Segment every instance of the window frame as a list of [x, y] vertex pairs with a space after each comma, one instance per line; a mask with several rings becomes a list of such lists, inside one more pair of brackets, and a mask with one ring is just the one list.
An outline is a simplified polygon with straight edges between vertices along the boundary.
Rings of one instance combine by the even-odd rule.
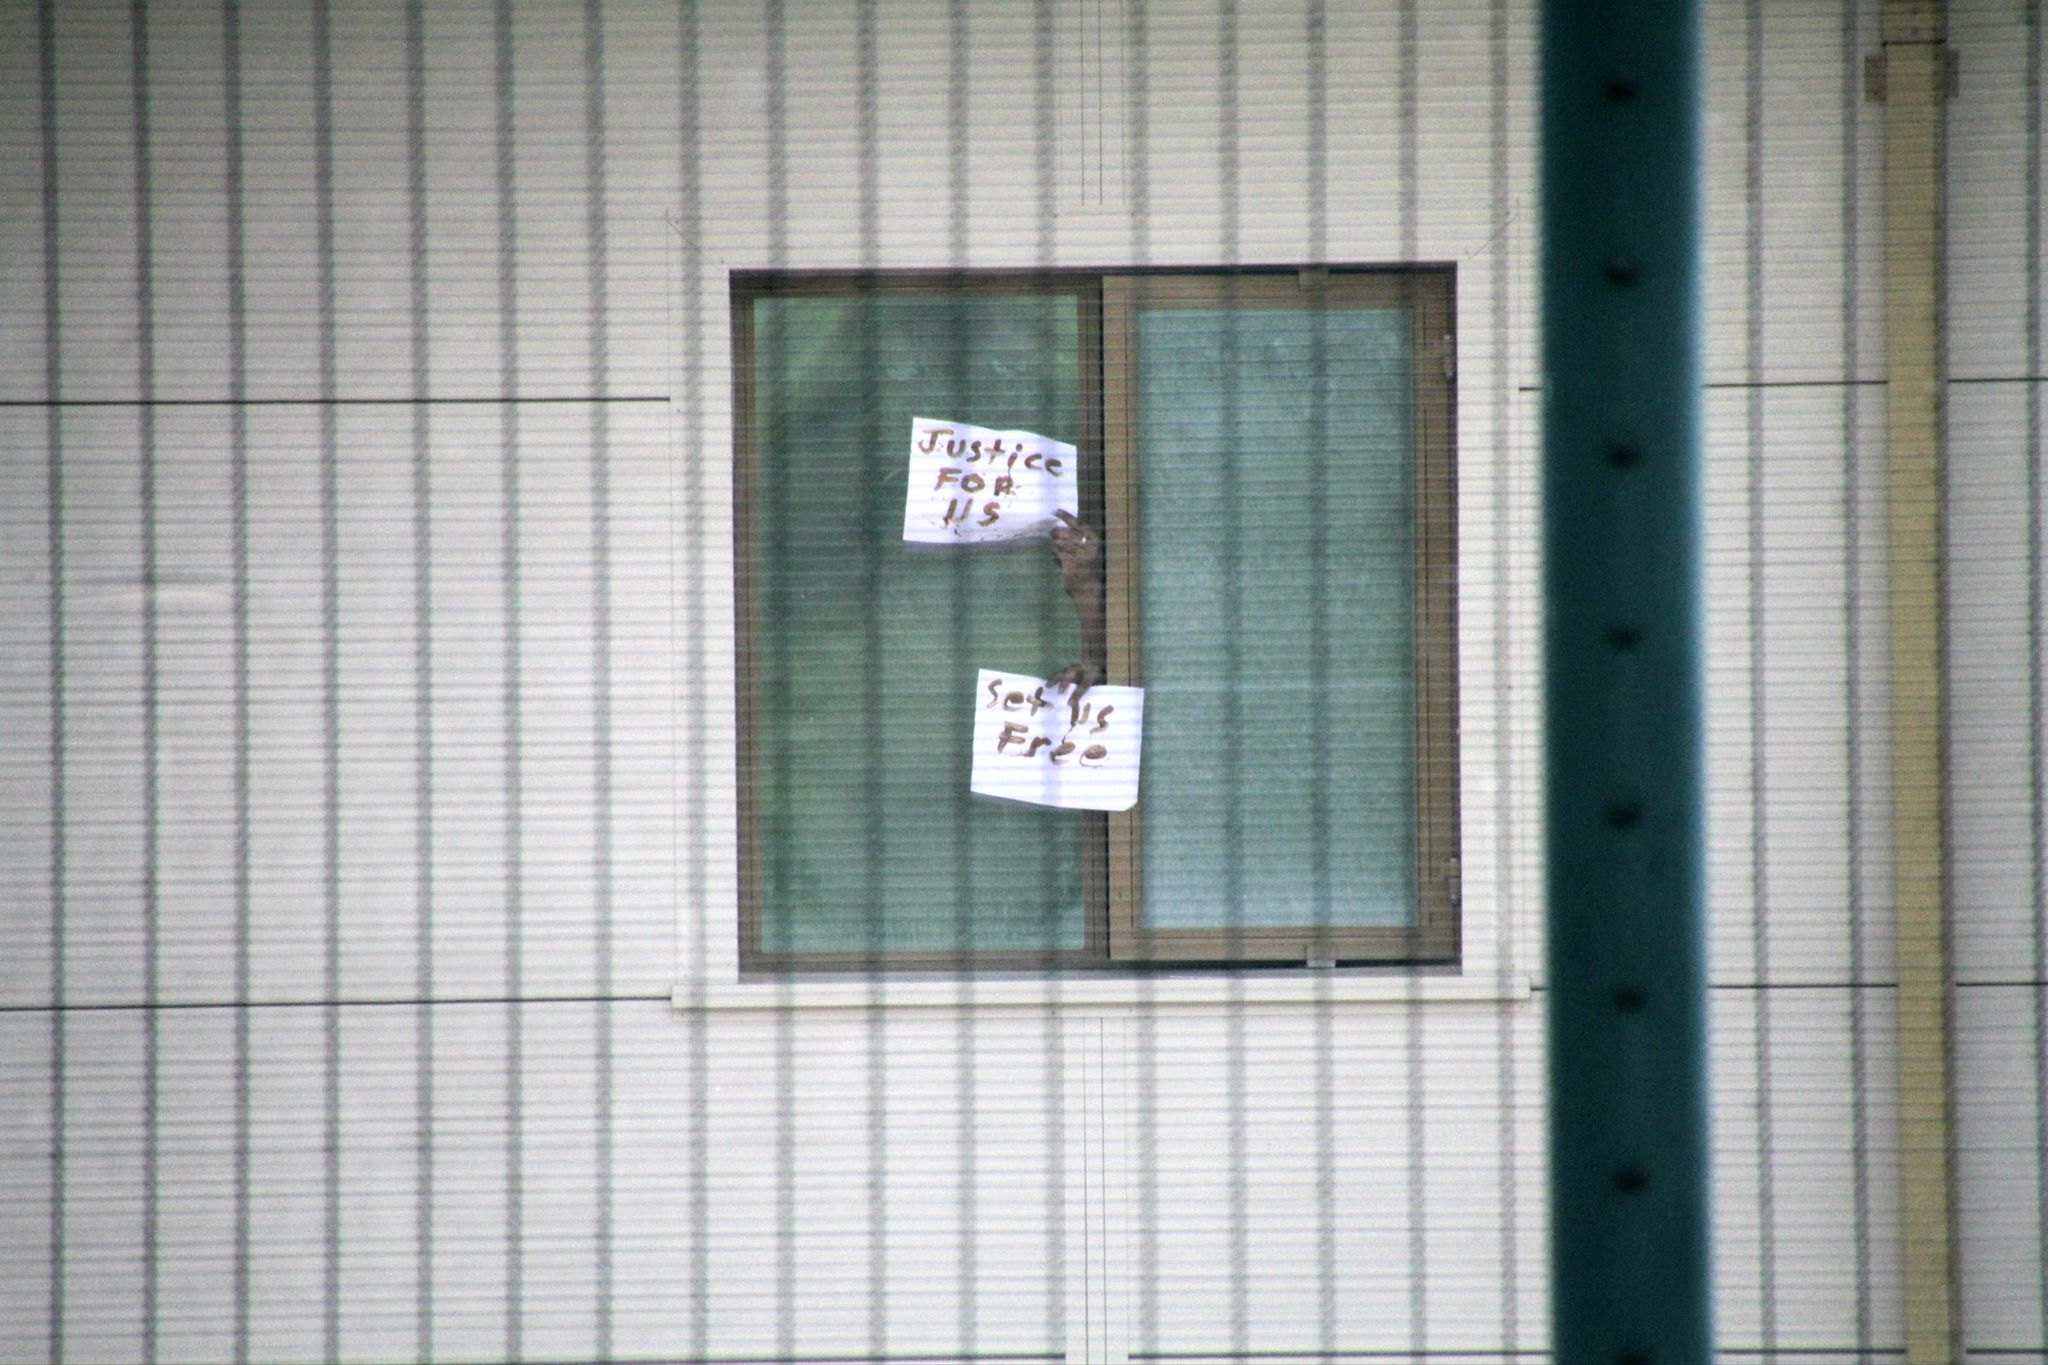
[[1456, 644], [1456, 491], [1453, 274], [1450, 267], [1340, 270], [1317, 267], [1281, 273], [1213, 270], [1112, 273], [1103, 277], [1102, 322], [1104, 533], [1108, 595], [1109, 679], [1142, 687], [1137, 579], [1142, 554], [1137, 513], [1138, 468], [1136, 311], [1140, 307], [1405, 307], [1411, 318], [1411, 448], [1414, 573], [1416, 923], [1410, 927], [1149, 929], [1142, 924], [1140, 899], [1142, 821], [1139, 808], [1110, 815], [1109, 934], [1111, 959], [1126, 963], [1253, 965], [1267, 963], [1455, 963], [1460, 956], [1459, 789]]
[[[1455, 267], [1449, 265], [1178, 267], [1095, 270], [736, 270], [731, 273], [736, 782], [739, 966], [743, 977], [825, 973], [1014, 972], [1064, 973], [1168, 967], [1460, 966], [1457, 640]], [[1141, 811], [1083, 815], [1085, 937], [1079, 949], [981, 952], [769, 952], [762, 943], [764, 857], [757, 779], [765, 759], [753, 722], [762, 709], [759, 672], [748, 667], [762, 628], [753, 618], [753, 549], [760, 531], [755, 514], [762, 456], [755, 428], [754, 300], [777, 295], [831, 297], [952, 288], [991, 292], [1070, 293], [1077, 299], [1079, 427], [1082, 514], [1103, 530], [1109, 683], [1142, 685], [1137, 568], [1136, 305], [1401, 306], [1410, 312], [1414, 571], [1416, 923], [1409, 926], [1153, 930], [1142, 926], [1137, 889]]]
[[817, 270], [734, 270], [729, 282], [733, 344], [733, 545], [739, 966], [742, 977], [798, 974], [1034, 971], [1043, 973], [1087, 971], [1109, 965], [1106, 923], [1097, 908], [1106, 895], [1107, 817], [1083, 812], [1084, 935], [1081, 948], [966, 952], [864, 951], [777, 953], [763, 945], [764, 857], [749, 853], [764, 846], [759, 796], [766, 756], [757, 740], [752, 718], [762, 710], [759, 674], [746, 666], [755, 655], [761, 628], [752, 616], [754, 550], [761, 532], [755, 515], [762, 458], [754, 430], [755, 356], [752, 303], [764, 297], [845, 297], [970, 289], [981, 293], [1072, 294], [1077, 303], [1077, 447], [1084, 515], [1100, 518], [1100, 275], [1092, 272], [1001, 270]]

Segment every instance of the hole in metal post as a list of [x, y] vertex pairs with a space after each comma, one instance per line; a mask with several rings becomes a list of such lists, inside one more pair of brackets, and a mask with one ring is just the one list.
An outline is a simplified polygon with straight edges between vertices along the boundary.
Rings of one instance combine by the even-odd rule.
[[1626, 1194], [1640, 1193], [1648, 1184], [1648, 1174], [1639, 1167], [1625, 1166], [1613, 1172], [1612, 1179], [1616, 1190]]
[[1619, 287], [1631, 287], [1639, 281], [1641, 274], [1640, 265], [1633, 259], [1626, 256], [1616, 256], [1609, 259], [1605, 266], [1605, 275], [1609, 282]]
[[1633, 802], [1618, 802], [1609, 806], [1606, 812], [1606, 822], [1615, 829], [1630, 829], [1640, 822], [1641, 808]]
[[1619, 652], [1631, 652], [1638, 646], [1641, 640], [1641, 631], [1633, 625], [1620, 624], [1609, 627], [1606, 636], [1606, 640], [1609, 647]]
[[1617, 468], [1631, 468], [1641, 461], [1642, 451], [1633, 442], [1616, 442], [1608, 447], [1606, 457], [1609, 464]]
[[1613, 1004], [1618, 1011], [1625, 1013], [1633, 1013], [1640, 1012], [1646, 1004], [1646, 997], [1642, 989], [1632, 986], [1623, 986], [1615, 989], [1611, 998]]
[[1638, 96], [1639, 88], [1634, 80], [1626, 77], [1615, 77], [1607, 81], [1603, 88], [1606, 97], [1611, 103], [1624, 104], [1632, 102]]

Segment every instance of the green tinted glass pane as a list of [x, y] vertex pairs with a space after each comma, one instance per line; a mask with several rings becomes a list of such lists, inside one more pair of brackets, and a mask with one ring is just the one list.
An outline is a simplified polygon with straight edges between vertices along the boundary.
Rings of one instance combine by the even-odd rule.
[[1413, 542], [1409, 320], [1402, 309], [1140, 309], [1138, 401], [1141, 649], [1147, 690], [1141, 844], [1143, 920], [1153, 929], [1414, 925], [1417, 918], [1414, 842]]
[[932, 289], [823, 297], [777, 296], [753, 300], [756, 449], [749, 556], [760, 848], [761, 948], [773, 954], [1044, 952], [1084, 947], [1083, 816], [974, 798], [968, 790], [972, 691], [980, 667], [1043, 675], [1077, 658], [1077, 623], [1046, 545], [923, 547], [901, 541], [911, 420], [916, 415], [1033, 432], [1073, 443], [1080, 437], [1078, 307], [1075, 297]]

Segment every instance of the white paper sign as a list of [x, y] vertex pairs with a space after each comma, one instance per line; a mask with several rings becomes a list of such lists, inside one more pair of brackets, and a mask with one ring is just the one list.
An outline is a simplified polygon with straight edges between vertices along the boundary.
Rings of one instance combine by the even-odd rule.
[[1072, 687], [1051, 687], [1042, 678], [980, 670], [974, 709], [971, 789], [974, 793], [1053, 807], [1105, 811], [1129, 810], [1137, 801], [1143, 714], [1143, 688], [1097, 685], [1074, 697]]
[[999, 431], [966, 424], [919, 417], [912, 419], [909, 471], [903, 537], [908, 542], [934, 544], [1009, 542], [1045, 536], [1056, 524], [1056, 510], [1078, 511], [1077, 453], [1074, 446], [1025, 431]]

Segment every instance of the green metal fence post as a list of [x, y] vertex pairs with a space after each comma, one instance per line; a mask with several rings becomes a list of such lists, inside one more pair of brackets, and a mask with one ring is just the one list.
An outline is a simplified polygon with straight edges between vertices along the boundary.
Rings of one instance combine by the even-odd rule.
[[1703, 835], [1703, 739], [1700, 625], [1697, 5], [1686, 0], [1545, 0], [1542, 16], [1543, 329], [1550, 1080], [1555, 1359], [1562, 1365], [1673, 1365], [1710, 1360]]

